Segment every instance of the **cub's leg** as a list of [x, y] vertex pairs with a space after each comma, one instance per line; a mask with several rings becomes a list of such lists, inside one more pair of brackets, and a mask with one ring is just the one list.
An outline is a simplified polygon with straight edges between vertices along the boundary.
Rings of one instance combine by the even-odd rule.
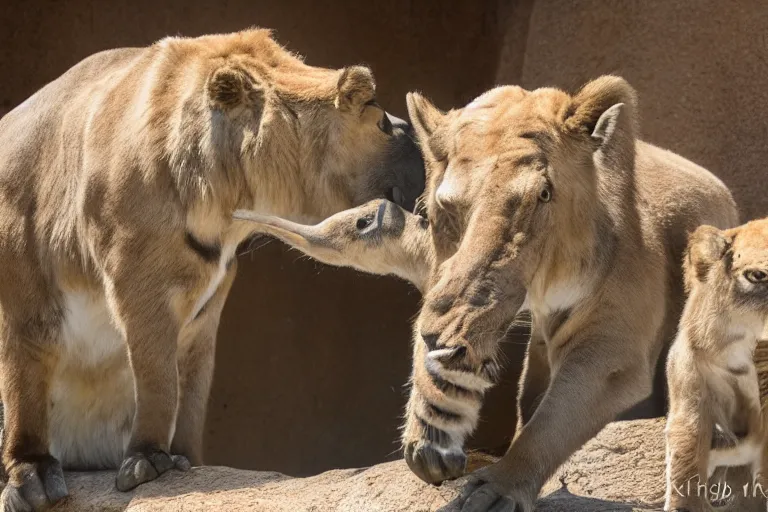
[[9, 512], [40, 510], [46, 509], [68, 494], [60, 462], [49, 454], [49, 424], [48, 411], [50, 379], [55, 366], [60, 316], [54, 306], [36, 304], [30, 298], [35, 287], [26, 280], [24, 289], [15, 292], [16, 304], [0, 289], [0, 374], [2, 378], [2, 398], [5, 410], [4, 427], [3, 463], [8, 477], [8, 483], [0, 498], [0, 509]]
[[545, 340], [535, 332], [533, 332], [528, 345], [522, 373], [520, 377], [517, 408], [518, 416], [516, 434], [529, 422], [542, 400], [548, 388], [550, 379], [550, 369], [548, 352]]
[[700, 404], [700, 398], [694, 391], [689, 389], [691, 401], [686, 404], [680, 404], [669, 414], [665, 431], [666, 443], [666, 484], [665, 511], [686, 510], [693, 512], [699, 512], [712, 510], [707, 497], [708, 466], [709, 452], [712, 444], [713, 424], [711, 419]]
[[633, 340], [626, 340], [619, 344], [612, 341], [582, 339], [572, 339], [572, 347], [559, 364], [553, 362], [552, 381], [539, 406], [526, 425], [521, 429], [507, 453], [498, 463], [478, 471], [460, 499], [462, 512], [509, 511], [532, 512], [538, 493], [545, 482], [570, 455], [595, 435], [621, 412], [648, 396], [652, 389], [652, 367], [645, 355], [621, 352], [629, 347], [642, 347], [643, 343]]
[[176, 423], [176, 428], [171, 448], [171, 452], [185, 457], [194, 466], [202, 465], [203, 436], [210, 390], [213, 377], [217, 331], [222, 311], [236, 273], [236, 260], [232, 260], [227, 274], [214, 295], [191, 325], [189, 334], [184, 333], [179, 348], [179, 355], [180, 402]]

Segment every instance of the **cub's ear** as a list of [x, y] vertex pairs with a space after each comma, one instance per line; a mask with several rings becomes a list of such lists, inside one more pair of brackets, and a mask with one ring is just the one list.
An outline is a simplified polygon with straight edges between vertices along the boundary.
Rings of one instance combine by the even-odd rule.
[[634, 129], [636, 104], [637, 102], [635, 90], [622, 78], [608, 75], [601, 77], [586, 84], [574, 97], [566, 115], [565, 124], [567, 129], [572, 132], [589, 136], [600, 146], [605, 145], [611, 138], [619, 125], [620, 121], [625, 121], [630, 129]]
[[350, 66], [342, 70], [337, 85], [337, 94], [335, 100], [335, 105], [339, 110], [353, 112], [360, 112], [366, 103], [375, 99], [375, 83], [372, 72], [369, 68], [362, 66]]
[[441, 124], [446, 114], [436, 107], [427, 99], [418, 92], [409, 92], [406, 97], [408, 114], [418, 140], [426, 147], [428, 140], [437, 127]]
[[249, 72], [239, 67], [226, 65], [214, 71], [210, 77], [206, 86], [209, 99], [214, 106], [226, 111], [241, 106], [253, 107], [262, 105], [264, 100], [264, 90], [254, 77]]
[[713, 265], [723, 258], [730, 246], [731, 240], [723, 232], [712, 226], [702, 225], [690, 235], [684, 265], [686, 285], [690, 287], [695, 280], [702, 282], [706, 281], [708, 275]]

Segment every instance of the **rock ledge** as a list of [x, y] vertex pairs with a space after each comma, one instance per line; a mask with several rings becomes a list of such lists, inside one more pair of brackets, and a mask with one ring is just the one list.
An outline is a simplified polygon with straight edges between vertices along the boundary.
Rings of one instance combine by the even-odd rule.
[[[309, 478], [293, 478], [279, 473], [240, 470], [213, 466], [194, 468], [187, 474], [170, 472], [156, 482], [146, 484], [131, 493], [120, 493], [114, 490], [114, 472], [70, 473], [66, 477], [71, 496], [54, 509], [58, 512], [132, 512], [169, 511], [199, 512], [215, 510], [223, 512], [257, 511], [262, 512], [332, 511], [345, 512], [409, 512], [434, 511], [446, 506], [446, 510], [452, 510], [451, 501], [457, 496], [462, 480], [438, 487], [428, 486], [413, 476], [403, 462], [397, 461], [362, 469], [333, 470]], [[610, 511], [659, 510], [664, 492], [663, 419], [612, 423], [573, 456], [547, 485], [537, 507], [539, 512]], [[478, 454], [471, 457], [471, 464], [477, 466], [488, 464], [488, 457]]]

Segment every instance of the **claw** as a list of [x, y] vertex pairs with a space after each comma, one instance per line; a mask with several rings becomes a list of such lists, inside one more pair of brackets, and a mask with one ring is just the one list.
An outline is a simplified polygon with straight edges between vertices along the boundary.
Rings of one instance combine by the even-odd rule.
[[150, 449], [145, 451], [136, 453], [126, 458], [123, 462], [118, 472], [116, 479], [116, 486], [118, 490], [123, 492], [131, 490], [144, 483], [154, 480], [167, 471], [180, 465], [183, 467], [185, 463], [180, 459], [174, 459], [164, 451], [156, 449]]
[[8, 482], [0, 497], [0, 510], [7, 512], [33, 512], [47, 509], [68, 495], [68, 492], [60, 463], [55, 458], [48, 456], [39, 461], [20, 463], [12, 471], [15, 476], [11, 481], [20, 483], [16, 484]]
[[422, 480], [433, 485], [439, 485], [444, 481], [458, 478], [465, 473], [467, 458], [464, 453], [440, 449], [431, 443], [420, 441], [407, 444], [405, 451], [405, 460], [412, 472]]
[[437, 361], [447, 366], [452, 366], [462, 361], [466, 355], [467, 351], [467, 346], [459, 345], [457, 346], [444, 348], [433, 350], [428, 353], [428, 357]]
[[187, 458], [187, 457], [180, 455], [171, 455], [171, 458], [173, 461], [175, 469], [179, 470], [183, 472], [189, 471], [191, 468], [191, 464]]

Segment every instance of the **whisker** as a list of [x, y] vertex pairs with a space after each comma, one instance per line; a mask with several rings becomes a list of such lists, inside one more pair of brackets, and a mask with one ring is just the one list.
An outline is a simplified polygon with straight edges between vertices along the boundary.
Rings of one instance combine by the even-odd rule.
[[247, 255], [247, 254], [252, 256], [252, 253], [264, 247], [275, 239], [266, 235], [258, 235], [251, 238], [248, 242], [246, 246], [238, 255], [239, 256]]

